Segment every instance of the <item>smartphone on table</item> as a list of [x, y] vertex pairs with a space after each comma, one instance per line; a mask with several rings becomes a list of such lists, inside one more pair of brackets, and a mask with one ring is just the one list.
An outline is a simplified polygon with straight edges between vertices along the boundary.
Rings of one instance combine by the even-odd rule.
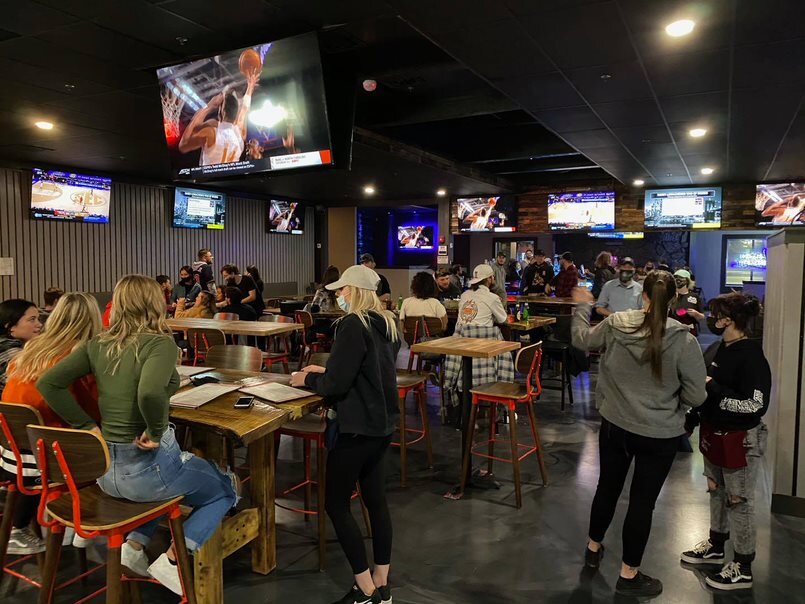
[[255, 397], [251, 396], [242, 396], [235, 402], [234, 407], [236, 409], [247, 409], [252, 407]]

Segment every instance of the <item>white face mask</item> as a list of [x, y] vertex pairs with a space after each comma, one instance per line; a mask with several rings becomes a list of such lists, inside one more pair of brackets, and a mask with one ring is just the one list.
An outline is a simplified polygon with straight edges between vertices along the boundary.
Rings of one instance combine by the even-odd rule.
[[349, 308], [349, 304], [342, 295], [338, 295], [336, 300], [338, 305], [344, 312], [348, 312]]

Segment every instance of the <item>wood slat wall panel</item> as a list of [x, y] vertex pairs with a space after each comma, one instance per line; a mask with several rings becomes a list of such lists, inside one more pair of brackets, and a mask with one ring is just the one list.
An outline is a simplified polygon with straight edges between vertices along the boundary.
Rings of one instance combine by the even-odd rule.
[[29, 217], [31, 173], [25, 171], [0, 169], [0, 257], [14, 257], [15, 272], [14, 276], [0, 276], [0, 300], [15, 297], [27, 298], [41, 305], [42, 292], [50, 286], [57, 286], [69, 291], [109, 292], [121, 276], [134, 272], [150, 275], [167, 274], [175, 280], [180, 266], [193, 263], [199, 248], [208, 247], [213, 250], [216, 268], [232, 261], [244, 271], [247, 264], [255, 263], [265, 283], [297, 281], [299, 294], [314, 278], [314, 209], [307, 208], [305, 234], [301, 236], [268, 235], [265, 231], [265, 201], [229, 196], [225, 228], [222, 232], [172, 228], [172, 191], [154, 186], [113, 182], [109, 224], [103, 225], [34, 220]]

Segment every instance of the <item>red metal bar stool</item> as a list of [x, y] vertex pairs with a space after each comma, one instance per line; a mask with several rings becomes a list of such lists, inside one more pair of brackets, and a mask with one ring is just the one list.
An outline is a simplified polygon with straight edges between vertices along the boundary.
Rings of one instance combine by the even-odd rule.
[[[398, 446], [400, 450], [401, 476], [401, 487], [407, 487], [407, 448], [425, 439], [427, 460], [429, 468], [433, 466], [433, 458], [427, 410], [426, 392], [425, 388], [429, 375], [424, 373], [397, 371], [397, 387], [398, 391], [400, 416], [398, 428], [400, 435], [399, 442], [392, 442], [391, 446]], [[405, 402], [408, 394], [413, 391], [416, 395], [417, 405], [421, 420], [421, 428], [408, 427], [406, 415]], [[408, 433], [418, 435], [412, 441], [407, 438]]]
[[[541, 342], [520, 349], [515, 361], [516, 371], [526, 376], [524, 384], [519, 383], [499, 382], [487, 384], [472, 389], [472, 406], [469, 424], [469, 436], [467, 440], [467, 447], [464, 453], [461, 489], [463, 494], [471, 454], [488, 459], [488, 471], [491, 473], [494, 460], [513, 464], [516, 504], [518, 510], [522, 506], [520, 462], [530, 455], [536, 453], [544, 486], [548, 484], [542, 448], [539, 437], [532, 401], [541, 394], [541, 386], [538, 376], [542, 357]], [[495, 443], [506, 441], [495, 436], [497, 405], [505, 405], [509, 415], [509, 419], [511, 458], [496, 457], [494, 453]], [[473, 443], [478, 407], [481, 402], [490, 402], [489, 439], [478, 443]], [[516, 418], [515, 413], [517, 404], [525, 404], [527, 411], [534, 444], [522, 444], [518, 442]], [[488, 445], [488, 453], [481, 453], [475, 449]], [[536, 390], [531, 384], [536, 380]], [[520, 449], [525, 449], [524, 453], [520, 453]]]
[[[290, 374], [289, 364], [290, 360], [291, 352], [290, 338], [289, 334], [285, 334], [276, 338], [273, 335], [266, 338], [265, 352], [262, 353], [264, 366], [270, 372], [274, 364], [281, 364], [285, 373]], [[257, 320], [261, 322], [286, 323], [293, 323], [294, 321], [288, 317], [277, 315], [264, 315]], [[274, 345], [274, 351], [271, 350], [273, 344], [279, 341], [283, 342], [281, 351], [278, 343]]]
[[295, 311], [295, 321], [303, 326], [301, 333], [301, 348], [298, 369], [300, 370], [305, 365], [310, 364], [310, 360], [313, 354], [322, 353], [326, 350], [327, 338], [322, 334], [317, 334], [315, 340], [308, 341], [309, 333], [313, 326], [313, 318], [311, 313], [306, 311]]

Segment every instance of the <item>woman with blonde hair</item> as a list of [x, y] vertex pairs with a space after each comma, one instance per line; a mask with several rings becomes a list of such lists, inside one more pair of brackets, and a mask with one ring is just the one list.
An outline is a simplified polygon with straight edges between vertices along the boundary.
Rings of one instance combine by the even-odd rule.
[[[181, 451], [168, 420], [170, 398], [179, 386], [179, 377], [175, 369], [177, 348], [165, 319], [163, 294], [155, 280], [142, 275], [126, 275], [115, 286], [109, 329], [79, 347], [40, 378], [36, 384], [50, 407], [74, 428], [98, 431], [98, 425], [78, 404], [68, 388], [75, 380], [89, 373], [94, 374], [100, 395], [98, 401], [102, 422], [100, 431], [109, 448], [111, 463], [109, 471], [98, 480], [99, 487], [110, 496], [141, 502], [160, 501], [183, 495], [183, 504], [193, 507], [193, 512], [184, 523], [186, 546], [194, 552], [215, 532], [226, 513], [236, 502], [236, 481], [231, 474], [224, 474], [210, 462]], [[130, 533], [121, 550], [122, 564], [138, 575], [149, 575], [177, 594], [183, 594], [175, 559], [175, 543], [150, 566], [144, 550], [159, 522], [158, 518]]]
[[197, 295], [195, 303], [191, 308], [187, 309], [185, 298], [180, 298], [177, 302], [174, 318], [212, 318], [217, 311], [214, 295], [207, 291], [202, 291]]
[[[101, 314], [96, 300], [87, 294], [71, 292], [63, 295], [49, 314], [49, 319], [39, 336], [30, 340], [9, 365], [5, 387], [2, 392], [2, 402], [23, 404], [37, 408], [46, 426], [66, 427], [60, 417], [50, 409], [35, 385], [37, 379], [60, 360], [101, 331]], [[9, 554], [24, 555], [45, 551], [45, 543], [29, 529], [36, 512], [39, 497], [20, 495], [15, 509], [8, 550]], [[93, 377], [86, 374], [77, 378], [69, 387], [81, 404], [86, 413], [96, 420], [100, 419], [97, 403], [97, 391]], [[31, 486], [38, 484], [40, 475], [33, 455], [23, 451], [21, 458], [24, 485]], [[0, 447], [0, 467], [8, 480], [16, 480], [17, 470], [14, 454]]]
[[[376, 272], [362, 264], [347, 269], [337, 281], [326, 286], [336, 292], [338, 306], [347, 313], [336, 322], [334, 344], [326, 367], [310, 366], [292, 376], [291, 385], [307, 387], [336, 404], [328, 411], [328, 450], [325, 499], [325, 508], [334, 526], [339, 541], [351, 565], [355, 580], [354, 587], [336, 604], [388, 603], [392, 601], [388, 582], [392, 541], [392, 525], [385, 493], [385, 456], [399, 416], [395, 363], [400, 344], [395, 315], [387, 310], [375, 292], [380, 279]], [[360, 483], [362, 496], [370, 515], [375, 568], [370, 572], [362, 535], [350, 511], [350, 502], [356, 481]]]

